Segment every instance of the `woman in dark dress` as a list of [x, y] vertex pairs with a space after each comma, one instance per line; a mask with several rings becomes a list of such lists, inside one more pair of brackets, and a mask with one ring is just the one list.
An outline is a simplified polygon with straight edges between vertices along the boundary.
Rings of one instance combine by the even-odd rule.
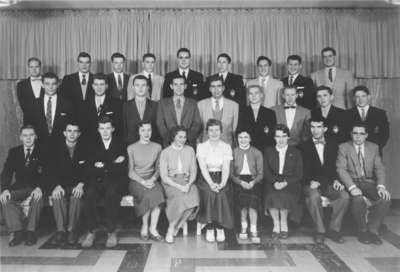
[[301, 153], [294, 146], [288, 146], [288, 140], [290, 136], [288, 128], [282, 124], [277, 124], [275, 131], [275, 136], [276, 146], [267, 148], [264, 154], [264, 181], [267, 186], [267, 192], [265, 200], [265, 208], [272, 217], [274, 226], [273, 227], [272, 238], [279, 238], [286, 239], [288, 236], [288, 226], [287, 222], [288, 214], [290, 212], [291, 218], [295, 219], [299, 217], [299, 200], [301, 189], [300, 183], [303, 173], [303, 166]]
[[250, 235], [252, 243], [259, 243], [260, 240], [257, 231], [257, 222], [258, 212], [261, 206], [262, 190], [263, 168], [263, 160], [262, 153], [254, 147], [250, 145], [251, 140], [249, 132], [242, 130], [237, 130], [237, 136], [238, 146], [233, 151], [233, 159], [231, 167], [231, 178], [234, 183], [236, 183], [236, 194], [241, 212], [241, 232], [239, 238], [244, 239], [248, 239], [247, 231], [248, 225], [247, 216], [250, 220]]
[[245, 130], [250, 133], [252, 146], [257, 148], [263, 152], [265, 148], [274, 144], [273, 132], [277, 122], [276, 119], [275, 112], [272, 110], [267, 108], [262, 105], [264, 99], [264, 95], [262, 90], [260, 86], [256, 85], [252, 85], [247, 88], [247, 90], [249, 105], [242, 109], [239, 114], [238, 130]]

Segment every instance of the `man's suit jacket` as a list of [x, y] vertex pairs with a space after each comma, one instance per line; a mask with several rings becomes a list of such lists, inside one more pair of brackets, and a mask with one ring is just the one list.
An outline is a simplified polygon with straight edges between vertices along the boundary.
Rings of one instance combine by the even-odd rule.
[[[170, 98], [166, 98], [161, 100], [158, 105], [157, 116], [157, 124], [158, 130], [163, 140], [163, 146], [166, 147], [169, 145], [170, 137], [170, 130], [178, 125], [174, 102], [172, 97]], [[185, 98], [182, 110], [180, 124], [186, 128], [188, 133], [187, 136], [188, 143], [195, 148], [196, 141], [201, 131], [202, 123], [200, 118], [200, 114], [197, 106], [197, 102], [193, 99]]]
[[[290, 137], [288, 141], [289, 145], [296, 146], [309, 139], [310, 135], [309, 120], [311, 115], [309, 110], [298, 105], [297, 105], [293, 123], [292, 127], [290, 130]], [[284, 105], [278, 105], [272, 108], [275, 112], [278, 124], [285, 124], [287, 127], [287, 122], [285, 112]]]
[[[151, 95], [150, 99], [153, 101], [159, 101], [162, 97], [162, 89], [164, 81], [164, 77], [160, 75], [153, 73], [152, 78], [152, 88]], [[144, 75], [145, 76], [144, 72], [143, 72], [130, 76], [128, 85], [127, 94], [127, 100], [132, 100], [135, 96], [135, 92], [133, 86], [133, 80], [136, 76], [140, 75]]]
[[325, 136], [328, 139], [332, 139], [338, 143], [342, 143], [349, 139], [349, 133], [348, 135], [345, 119], [345, 110], [331, 105], [328, 114], [326, 118], [323, 118], [321, 108], [312, 109], [311, 114], [312, 118], [321, 118], [326, 121], [328, 130], [326, 131]]
[[[192, 98], [198, 101], [207, 97], [208, 93], [204, 89], [204, 79], [203, 75], [199, 72], [189, 69], [189, 73], [186, 76], [186, 81], [187, 87], [184, 93], [185, 97]], [[179, 75], [179, 69], [175, 70], [166, 74], [165, 79], [163, 86], [163, 98], [165, 98], [173, 96], [173, 91], [170, 87], [172, 80], [175, 76]]]
[[32, 112], [32, 106], [36, 100], [42, 98], [44, 94], [44, 90], [45, 89], [41, 88], [39, 98], [35, 97], [31, 83], [31, 80], [29, 76], [27, 79], [21, 80], [21, 81], [17, 83], [17, 97], [24, 116], [24, 124], [26, 124], [25, 120], [26, 116], [30, 115]]
[[[89, 154], [90, 154], [88, 168], [88, 186], [95, 186], [97, 182], [102, 181], [105, 183], [111, 183], [119, 186], [124, 185], [127, 181], [127, 170], [128, 160], [125, 147], [123, 143], [113, 137], [110, 144], [108, 151], [105, 147], [101, 138], [98, 138], [91, 146]], [[124, 156], [124, 161], [119, 163], [114, 161], [120, 156]], [[94, 166], [96, 162], [101, 162], [105, 165], [100, 168]]]
[[303, 159], [303, 185], [309, 185], [311, 180], [318, 181], [320, 184], [320, 190], [325, 193], [327, 186], [332, 185], [334, 180], [339, 180], [336, 171], [336, 161], [338, 150], [337, 144], [333, 141], [327, 140], [324, 146], [323, 159], [323, 165], [320, 160], [315, 144], [311, 138], [301, 146], [300, 150], [302, 151]]
[[111, 95], [106, 95], [101, 109], [98, 114], [95, 101], [95, 96], [89, 97], [82, 105], [79, 115], [80, 123], [82, 134], [82, 138], [85, 142], [93, 140], [95, 138], [99, 137], [98, 128], [98, 121], [105, 117], [112, 118], [115, 130], [113, 136], [121, 140], [122, 138], [122, 102], [120, 99], [109, 96]]
[[263, 106], [260, 106], [257, 117], [257, 120], [254, 119], [253, 111], [250, 105], [240, 110], [239, 116], [238, 129], [243, 129], [247, 130], [250, 134], [251, 138], [251, 145], [257, 148], [262, 152], [264, 151], [266, 147], [275, 144], [274, 137], [274, 129], [277, 123], [275, 113], [274, 111]]
[[[246, 94], [246, 90], [244, 85], [243, 78], [241, 75], [235, 74], [228, 72], [224, 82], [225, 86], [225, 88], [223, 94], [224, 97], [232, 100], [238, 103], [239, 107], [243, 107], [246, 106], [247, 99]], [[212, 77], [218, 76], [218, 74], [214, 74], [206, 79], [205, 87], [209, 94], [208, 97], [212, 95], [209, 93], [210, 79]]]
[[[16, 190], [28, 187], [34, 188], [37, 187], [42, 187], [41, 176], [43, 166], [44, 156], [43, 150], [37, 144], [31, 152], [29, 163], [27, 163], [25, 159], [25, 155], [23, 145], [18, 146], [10, 149], [2, 170], [1, 177], [1, 191], [8, 190]], [[13, 177], [15, 174], [15, 181], [13, 184]]]
[[53, 121], [52, 129], [51, 133], [49, 133], [47, 124], [46, 120], [46, 116], [44, 106], [44, 97], [35, 101], [36, 102], [33, 106], [34, 112], [28, 119], [28, 123], [34, 126], [38, 137], [38, 141], [44, 145], [57, 143], [59, 141], [64, 138], [63, 132], [67, 123], [67, 122], [74, 121], [76, 116], [72, 105], [70, 101], [66, 99], [59, 95], [57, 95], [57, 100], [55, 108], [55, 113]]
[[[296, 101], [297, 104], [310, 110], [316, 108], [317, 103], [316, 99], [316, 95], [314, 85], [312, 79], [305, 77], [301, 75], [298, 75], [294, 81], [292, 85], [296, 87], [298, 93], [298, 97]], [[284, 87], [289, 86], [289, 77], [286, 77], [281, 79], [283, 83]]]
[[135, 98], [126, 102], [123, 106], [123, 122], [124, 140], [126, 144], [130, 144], [134, 143], [139, 140], [139, 136], [138, 131], [140, 121], [146, 121], [152, 123], [152, 135], [151, 140], [155, 142], [160, 143], [161, 142], [157, 128], [156, 120], [157, 116], [157, 111], [158, 103], [147, 99], [144, 114], [142, 120], [140, 117], [139, 112], [136, 105]]
[[310, 76], [314, 83], [316, 87], [323, 85], [332, 88], [334, 96], [333, 104], [338, 107], [346, 109], [351, 108], [353, 104], [352, 95], [351, 91], [354, 87], [354, 79], [353, 75], [350, 71], [339, 68], [336, 68], [336, 75], [334, 81], [330, 82], [327, 76], [325, 69], [320, 70], [312, 73]]
[[364, 149], [365, 172], [366, 176], [364, 179], [362, 176], [362, 172], [360, 164], [358, 157], [357, 151], [354, 146], [352, 141], [347, 141], [349, 142], [344, 143], [339, 146], [339, 150], [336, 165], [338, 175], [342, 183], [348, 188], [353, 185], [355, 180], [367, 180], [364, 182], [373, 182], [373, 183], [385, 185], [386, 180], [385, 168], [382, 162], [381, 158], [379, 154], [379, 146], [371, 142], [366, 141]]
[[50, 193], [57, 186], [59, 185], [65, 189], [69, 187], [75, 187], [79, 182], [86, 183], [87, 179], [87, 175], [88, 157], [89, 156], [87, 148], [85, 144], [80, 141], [76, 144], [74, 152], [71, 159], [68, 148], [64, 140], [58, 144], [57, 144], [52, 152], [51, 163], [51, 169], [49, 169], [51, 180], [49, 183], [50, 185]]
[[[368, 111], [366, 115], [366, 121], [368, 136], [367, 140], [374, 143], [378, 144], [381, 150], [381, 151], [388, 141], [390, 132], [388, 119], [387, 118], [386, 111], [372, 106], [370, 104]], [[351, 128], [353, 124], [361, 122], [361, 117], [357, 108], [357, 107], [352, 108], [346, 111], [346, 119], [348, 136], [350, 134]]]
[[95, 95], [92, 87], [93, 81], [93, 74], [89, 73], [89, 79], [87, 79], [87, 87], [85, 97], [83, 95], [81, 87], [81, 83], [79, 77], [79, 72], [76, 73], [65, 75], [62, 81], [60, 88], [59, 94], [65, 98], [69, 99], [73, 104], [75, 110], [79, 110], [82, 103], [89, 97]]
[[[272, 108], [273, 106], [278, 105], [282, 103], [281, 98], [281, 93], [283, 86], [283, 85], [282, 81], [275, 79], [270, 76], [267, 82], [266, 88], [263, 88], [264, 96], [263, 106], [268, 108]], [[252, 85], [258, 85], [262, 87], [262, 86], [259, 78], [260, 77], [247, 81], [246, 86], [248, 87]]]
[[124, 73], [123, 76], [123, 87], [121, 91], [119, 89], [118, 91], [117, 83], [115, 79], [114, 73], [111, 73], [107, 75], [108, 86], [107, 93], [107, 94], [111, 95], [111, 97], [121, 100], [123, 102], [127, 101], [127, 90], [129, 78], [129, 75]]
[[[221, 136], [222, 140], [231, 145], [233, 144], [235, 136], [235, 132], [237, 128], [238, 123], [239, 111], [239, 107], [237, 103], [233, 101], [228, 99], [224, 99], [222, 111], [222, 116], [221, 120], [223, 128]], [[202, 142], [208, 140], [208, 135], [206, 129], [206, 124], [208, 120], [214, 118], [213, 115], [211, 98], [207, 98], [198, 102], [198, 108], [200, 113], [200, 117], [202, 121], [204, 130], [203, 129]]]

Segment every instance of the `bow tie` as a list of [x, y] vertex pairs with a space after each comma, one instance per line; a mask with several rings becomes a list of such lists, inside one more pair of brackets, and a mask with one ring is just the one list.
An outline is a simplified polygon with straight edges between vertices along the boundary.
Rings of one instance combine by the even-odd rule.
[[323, 139], [321, 140], [313, 140], [314, 142], [314, 144], [320, 144], [325, 145], [326, 143], [327, 142]]
[[296, 109], [296, 106], [284, 106], [285, 111], [287, 109]]
[[31, 80], [32, 82], [37, 81], [41, 81], [42, 80], [41, 77], [37, 77], [39, 78], [31, 78]]

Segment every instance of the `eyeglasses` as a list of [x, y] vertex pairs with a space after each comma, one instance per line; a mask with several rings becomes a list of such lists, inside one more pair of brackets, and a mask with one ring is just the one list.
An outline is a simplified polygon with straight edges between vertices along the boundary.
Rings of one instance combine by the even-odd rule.
[[362, 132], [352, 132], [352, 135], [360, 135], [364, 136], [368, 133]]

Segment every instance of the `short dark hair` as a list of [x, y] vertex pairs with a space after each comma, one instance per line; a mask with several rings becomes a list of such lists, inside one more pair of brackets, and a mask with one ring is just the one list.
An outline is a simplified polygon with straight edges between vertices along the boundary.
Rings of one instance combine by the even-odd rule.
[[261, 94], [264, 95], [263, 90], [261, 86], [256, 84], [254, 84], [246, 87], [246, 92], [248, 96], [249, 94], [250, 89], [256, 88], [257, 89], [258, 89]]
[[146, 120], [142, 121], [141, 120], [138, 124], [138, 128], [144, 127], [142, 126], [149, 124], [152, 129], [152, 125], [150, 121]]
[[322, 56], [324, 52], [326, 52], [331, 51], [335, 57], [336, 55], [336, 50], [334, 48], [330, 47], [326, 47], [321, 50], [321, 54]]
[[47, 73], [43, 74], [42, 78], [42, 82], [44, 82], [45, 78], [56, 79], [57, 84], [58, 83], [59, 79], [57, 75], [55, 73], [49, 72], [45, 72]]
[[244, 127], [239, 127], [236, 131], [235, 136], [236, 134], [236, 139], [238, 139], [239, 135], [244, 132], [248, 134], [250, 138], [251, 141], [251, 135], [248, 128]]
[[39, 63], [39, 66], [41, 66], [41, 62], [39, 58], [35, 57], [30, 57], [27, 62], [28, 66], [30, 63], [30, 62], [35, 61]]
[[93, 77], [93, 83], [95, 79], [100, 80], [104, 80], [105, 83], [108, 84], [108, 80], [106, 75], [102, 73], [96, 73]]
[[316, 88], [316, 93], [317, 95], [319, 91], [323, 91], [324, 90], [328, 91], [328, 92], [331, 96], [333, 93], [332, 87], [331, 89], [330, 87], [323, 85], [319, 86]]
[[189, 57], [191, 57], [191, 53], [189, 49], [187, 48], [182, 48], [178, 49], [177, 53], [177, 57], [179, 57], [179, 55], [181, 52], [185, 52], [189, 54]]
[[326, 119], [325, 119], [321, 116], [312, 116], [309, 120], [310, 126], [311, 124], [311, 122], [318, 122], [318, 123], [322, 122], [324, 127], [327, 127], [328, 124], [327, 123]]
[[300, 65], [302, 63], [302, 59], [301, 56], [297, 55], [289, 55], [287, 58], [287, 63], [291, 60], [298, 61]]
[[211, 118], [211, 119], [208, 120], [206, 124], [206, 131], [208, 131], [209, 127], [215, 126], [219, 126], [222, 133], [223, 128], [222, 124], [223, 123], [219, 120]]
[[361, 91], [362, 91], [368, 95], [370, 95], [370, 91], [366, 86], [362, 85], [357, 85], [359, 86], [354, 87], [352, 91], [353, 95], [354, 97], [356, 93], [356, 92]]
[[218, 62], [219, 58], [222, 58], [220, 57], [225, 58], [226, 58], [229, 64], [230, 62], [231, 64], [231, 57], [226, 53], [222, 53], [218, 55], [217, 60]]
[[184, 80], [184, 84], [187, 84], [186, 79], [183, 75], [180, 75], [179, 73], [175, 75], [171, 78], [171, 83], [169, 84], [172, 84], [175, 79], [182, 79]]
[[276, 133], [276, 131], [281, 131], [289, 137], [290, 137], [290, 131], [288, 127], [284, 124], [278, 124], [275, 126], [274, 133], [274, 137]]
[[222, 85], [225, 86], [223, 79], [217, 74], [215, 75], [210, 76], [208, 80], [209, 84], [210, 85], [212, 84], [210, 83], [217, 81], [221, 81]]
[[152, 53], [145, 53], [142, 58], [142, 62], [143, 61], [147, 58], [150, 57], [154, 59], [155, 60], [156, 60], [156, 56]]
[[179, 125], [174, 127], [170, 130], [169, 134], [170, 142], [171, 144], [174, 140], [177, 134], [182, 131], [186, 133], [186, 137], [188, 133], [188, 130], [183, 126]]
[[351, 126], [351, 130], [352, 132], [355, 127], [360, 127], [364, 128], [365, 132], [367, 132], [367, 126], [366, 122], [360, 121], [358, 122], [354, 122]]
[[111, 61], [114, 61], [114, 58], [122, 58], [125, 62], [126, 58], [122, 53], [116, 52], [112, 54], [111, 57]]
[[85, 52], [80, 52], [77, 58], [77, 61], [79, 61], [79, 58], [89, 58], [90, 62], [91, 61], [91, 57], [89, 53]]
[[30, 124], [25, 124], [27, 125], [23, 125], [20, 129], [20, 133], [22, 133], [23, 130], [28, 129], [32, 129], [36, 135], [36, 130], [34, 126]]
[[136, 80], [145, 80], [148, 87], [149, 85], [149, 81], [147, 77], [143, 75], [138, 75], [134, 77], [132, 81], [132, 86], [133, 86]]
[[75, 120], [71, 120], [71, 121], [66, 122], [66, 124], [64, 128], [64, 131], [66, 131], [67, 127], [70, 126], [74, 126], [78, 127], [78, 128], [80, 132], [80, 125]]
[[282, 89], [282, 95], [286, 90], [290, 89], [294, 89], [296, 92], [297, 94], [297, 90], [296, 86], [284, 86]]
[[268, 63], [270, 67], [272, 63], [271, 59], [265, 56], [259, 56], [257, 59], [257, 60], [256, 64], [259, 65], [259, 62], [263, 60], [266, 60]]
[[112, 118], [108, 117], [109, 116], [105, 116], [101, 118], [98, 122], [99, 125], [102, 124], [110, 123], [112, 126], [113, 128], [114, 126], [114, 124]]

